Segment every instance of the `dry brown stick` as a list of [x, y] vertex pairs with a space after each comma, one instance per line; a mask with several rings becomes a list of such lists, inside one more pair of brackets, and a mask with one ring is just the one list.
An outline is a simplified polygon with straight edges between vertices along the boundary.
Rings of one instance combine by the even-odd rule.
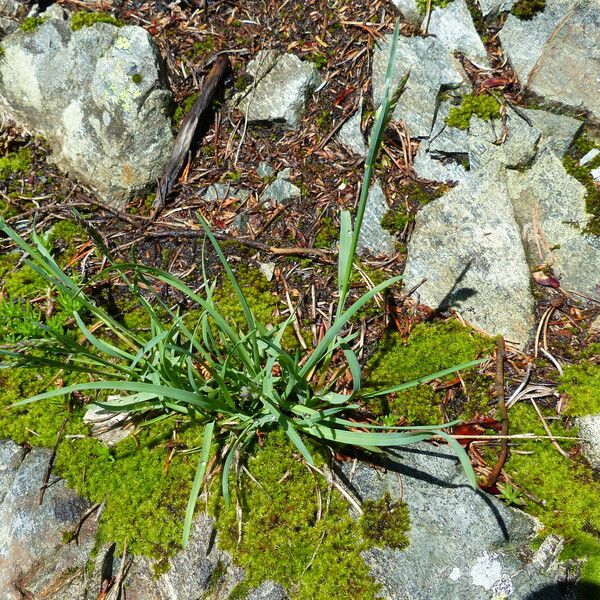
[[[266, 244], [250, 239], [237, 237], [217, 232], [213, 232], [214, 237], [220, 241], [229, 241], [238, 243], [265, 252], [275, 255], [303, 255], [320, 257], [324, 262], [333, 262], [330, 258], [331, 252], [323, 249], [296, 247], [277, 247]], [[142, 236], [146, 239], [162, 239], [171, 237], [184, 238], [205, 238], [204, 231], [177, 231], [149, 232]]]
[[175, 142], [171, 157], [164, 174], [157, 187], [155, 199], [153, 205], [153, 219], [164, 208], [167, 196], [180, 173], [194, 140], [200, 119], [206, 114], [218, 89], [231, 68], [229, 58], [225, 55], [220, 55], [215, 61], [209, 73], [205, 79], [202, 92], [183, 121]]
[[[505, 400], [504, 379], [504, 371], [505, 347], [504, 338], [500, 336], [497, 343], [496, 358], [496, 388], [498, 400], [498, 404], [501, 414], [501, 421], [502, 427], [501, 432], [502, 436], [508, 436], [509, 428], [508, 413]], [[486, 479], [484, 487], [489, 488], [495, 485], [508, 456], [508, 437], [503, 437], [501, 443], [501, 450], [496, 463]]]
[[44, 498], [45, 490], [48, 486], [50, 476], [54, 463], [58, 446], [63, 434], [66, 424], [68, 420], [68, 417], [65, 417], [62, 422], [61, 426], [58, 432], [54, 446], [52, 449], [42, 484], [39, 491], [38, 500], [38, 504], [41, 505]]

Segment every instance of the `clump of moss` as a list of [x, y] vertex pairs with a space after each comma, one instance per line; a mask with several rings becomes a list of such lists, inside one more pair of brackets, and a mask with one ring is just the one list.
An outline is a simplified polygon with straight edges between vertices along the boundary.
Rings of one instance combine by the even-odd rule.
[[315, 65], [317, 69], [323, 69], [327, 64], [327, 58], [324, 54], [316, 52], [308, 56], [308, 60]]
[[193, 105], [196, 101], [198, 97], [198, 93], [194, 92], [185, 98], [181, 104], [176, 109], [173, 118], [173, 122], [175, 126], [179, 125], [183, 119], [183, 118], [191, 109]]
[[[523, 498], [526, 511], [541, 520], [545, 528], [539, 535], [543, 536], [552, 533], [563, 536], [567, 542], [560, 558], [564, 560], [572, 558], [588, 558], [583, 566], [581, 582], [600, 585], [600, 504], [598, 500], [598, 483], [591, 468], [580, 459], [569, 460], [560, 455], [548, 440], [530, 440], [519, 444], [520, 453], [512, 452], [505, 468], [514, 483], [527, 491], [529, 496]], [[542, 436], [546, 434], [538, 416], [531, 405], [519, 403], [510, 410], [511, 434], [530, 433]], [[555, 436], [577, 436], [577, 430], [554, 420], [546, 420]], [[560, 440], [561, 446], [567, 451], [572, 448], [573, 442]], [[534, 503], [529, 497], [539, 500]]]
[[522, 20], [530, 20], [545, 9], [546, 4], [546, 0], [519, 0], [512, 6], [511, 13]]
[[188, 56], [193, 59], [196, 59], [204, 55], [213, 51], [215, 46], [215, 42], [213, 36], [207, 36], [200, 41], [194, 42], [191, 49], [188, 53]]
[[448, 126], [458, 128], [463, 130], [468, 129], [471, 118], [474, 115], [485, 120], [499, 119], [501, 115], [500, 110], [501, 105], [497, 99], [490, 95], [486, 94], [479, 95], [473, 94], [468, 94], [463, 97], [461, 104], [450, 109], [445, 121]]
[[[447, 6], [452, 0], [431, 0], [431, 9], [439, 8], [443, 8]], [[416, 4], [420, 14], [425, 15], [427, 8], [427, 0], [416, 0]]]
[[[366, 389], [381, 389], [398, 385], [482, 356], [492, 351], [494, 344], [493, 340], [474, 333], [454, 320], [433, 324], [420, 324], [415, 327], [406, 343], [398, 333], [389, 333], [380, 344], [367, 365]], [[406, 419], [409, 424], [439, 424], [443, 419], [441, 407], [441, 398], [430, 385], [422, 385], [386, 398], [370, 403], [369, 408], [379, 415]], [[468, 398], [461, 408], [461, 412], [472, 413], [485, 407], [489, 398], [487, 391], [488, 385], [474, 373], [468, 370], [463, 373]]]
[[21, 147], [15, 152], [10, 152], [5, 156], [0, 158], [0, 178], [5, 179], [11, 175], [28, 172], [30, 170], [32, 162], [31, 152], [29, 148]]
[[370, 500], [364, 501], [362, 507], [364, 512], [359, 521], [364, 538], [373, 545], [380, 547], [385, 546], [404, 550], [409, 544], [407, 533], [410, 528], [410, 518], [408, 508], [405, 502], [392, 500], [387, 491], [383, 497], [376, 501]]
[[409, 199], [416, 208], [423, 206], [445, 194], [449, 190], [446, 185], [433, 186], [414, 181], [412, 181], [401, 185], [400, 193]]
[[564, 368], [564, 374], [561, 378], [561, 382], [558, 390], [568, 396], [568, 402], [566, 408], [565, 413], [571, 415], [581, 416], [593, 414], [600, 414], [600, 366], [595, 364], [583, 362], [577, 365], [568, 366]]
[[414, 221], [415, 215], [407, 211], [405, 207], [401, 206], [391, 209], [386, 212], [381, 221], [381, 226], [386, 230], [393, 235], [403, 231], [407, 224]]
[[138, 85], [143, 81], [143, 77], [141, 74], [137, 73], [132, 76], [132, 82]]
[[328, 123], [329, 123], [331, 115], [331, 111], [327, 110], [323, 110], [316, 119], [315, 122], [318, 128], [322, 130], [326, 128]]
[[22, 31], [26, 32], [30, 32], [36, 29], [46, 21], [46, 18], [42, 17], [32, 17], [34, 16], [25, 18], [20, 24], [18, 28]]
[[105, 12], [90, 12], [80, 11], [73, 14], [71, 20], [71, 29], [76, 32], [84, 27], [89, 27], [97, 23], [105, 23], [114, 25], [118, 27], [124, 26], [124, 22]]
[[338, 228], [331, 216], [326, 216], [321, 218], [319, 230], [315, 238], [314, 245], [315, 248], [330, 248], [338, 238]]
[[[268, 579], [276, 581], [293, 592], [294, 597], [299, 599], [340, 598], [375, 599], [379, 587], [371, 578], [360, 553], [368, 546], [361, 537], [359, 528], [349, 514], [348, 504], [335, 489], [329, 488], [325, 479], [312, 473], [301, 460], [283, 433], [279, 431], [269, 433], [262, 447], [248, 461], [247, 468], [256, 482], [249, 477], [242, 476], [241, 487], [235, 494], [243, 510], [242, 537], [238, 544], [238, 520], [234, 500], [230, 509], [226, 509], [220, 501], [212, 507], [217, 517], [217, 527], [222, 548], [235, 554], [237, 562], [246, 569], [247, 578], [233, 596], [240, 598], [252, 587]], [[318, 498], [319, 494], [322, 499], [320, 516]]]
[[600, 145], [592, 141], [585, 135], [581, 135], [570, 152], [563, 157], [563, 164], [567, 172], [581, 183], [586, 189], [586, 211], [591, 214], [591, 218], [587, 226], [586, 231], [596, 235], [600, 235], [600, 190], [595, 181], [591, 173], [592, 170], [600, 167], [600, 154], [584, 165], [579, 164], [580, 159], [592, 149], [600, 149]]

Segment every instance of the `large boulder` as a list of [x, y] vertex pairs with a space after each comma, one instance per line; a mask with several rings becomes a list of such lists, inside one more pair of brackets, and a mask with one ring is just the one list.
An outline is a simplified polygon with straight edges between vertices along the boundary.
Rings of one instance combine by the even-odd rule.
[[600, 86], [598, 80], [598, 73], [600, 69], [600, 47], [597, 33], [600, 28], [600, 13], [597, 1], [577, 0], [547, 0], [545, 10], [529, 21], [521, 20], [511, 14], [499, 35], [504, 50], [516, 72], [522, 85], [542, 99], [547, 104], [566, 108], [576, 112], [584, 112], [596, 122], [600, 122]]
[[149, 34], [140, 27], [99, 23], [73, 31], [69, 13], [56, 6], [42, 15], [45, 21], [32, 31], [16, 31], [1, 42], [4, 52], [0, 60], [0, 105], [6, 114], [23, 127], [45, 137], [54, 151], [54, 160], [66, 171], [93, 188], [108, 202], [119, 205], [136, 194], [143, 192], [160, 177], [169, 159], [173, 141], [169, 114], [171, 99], [160, 55]]
[[517, 224], [505, 181], [505, 168], [492, 166], [472, 174], [447, 194], [425, 206], [417, 215], [416, 226], [409, 244], [404, 279], [406, 287], [411, 288], [426, 278], [426, 282], [417, 289], [422, 303], [441, 311], [456, 309], [466, 321], [483, 330], [503, 336], [521, 348], [527, 343], [534, 323], [534, 304], [530, 288], [530, 275]]

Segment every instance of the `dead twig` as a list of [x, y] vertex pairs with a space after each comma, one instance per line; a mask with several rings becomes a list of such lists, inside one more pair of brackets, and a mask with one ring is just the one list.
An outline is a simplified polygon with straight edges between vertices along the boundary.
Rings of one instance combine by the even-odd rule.
[[68, 417], [65, 417], [63, 420], [58, 432], [55, 443], [52, 449], [51, 453], [45, 473], [39, 492], [38, 499], [38, 505], [41, 505], [43, 502], [45, 491], [48, 486], [49, 480], [54, 463], [58, 446], [64, 432], [64, 430], [68, 421]]
[[202, 92], [183, 121], [172, 152], [171, 158], [164, 174], [157, 187], [153, 208], [152, 218], [155, 219], [159, 212], [164, 208], [167, 197], [182, 169], [196, 135], [200, 119], [207, 113], [218, 90], [231, 68], [229, 58], [225, 55], [221, 55], [215, 60], [214, 64], [204, 82]]
[[490, 472], [483, 487], [490, 488], [495, 485], [508, 456], [508, 442], [509, 428], [508, 413], [505, 400], [504, 379], [504, 363], [506, 350], [503, 337], [499, 336], [497, 344], [496, 357], [496, 389], [498, 400], [498, 406], [501, 413], [501, 424], [502, 426], [501, 433], [503, 437], [501, 441], [501, 450], [495, 465]]

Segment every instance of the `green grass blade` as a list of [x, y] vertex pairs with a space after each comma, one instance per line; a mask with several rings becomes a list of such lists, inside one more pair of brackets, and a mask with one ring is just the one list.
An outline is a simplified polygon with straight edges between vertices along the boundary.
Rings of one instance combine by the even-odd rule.
[[382, 396], [401, 391], [414, 387], [421, 384], [429, 382], [456, 372], [462, 370], [481, 364], [489, 360], [487, 357], [466, 362], [408, 382], [380, 390], [378, 390], [361, 394], [361, 398], [366, 399]]
[[464, 470], [470, 484], [475, 488], [477, 488], [477, 482], [476, 475], [472, 466], [469, 458], [465, 450], [455, 438], [441, 430], [436, 433], [446, 440], [457, 456]]
[[189, 542], [189, 538], [193, 521], [194, 511], [200, 492], [201, 487], [206, 471], [208, 463], [214, 430], [215, 422], [211, 421], [205, 425], [203, 433], [203, 441], [200, 456], [186, 510], [182, 539], [182, 545], [185, 549]]

